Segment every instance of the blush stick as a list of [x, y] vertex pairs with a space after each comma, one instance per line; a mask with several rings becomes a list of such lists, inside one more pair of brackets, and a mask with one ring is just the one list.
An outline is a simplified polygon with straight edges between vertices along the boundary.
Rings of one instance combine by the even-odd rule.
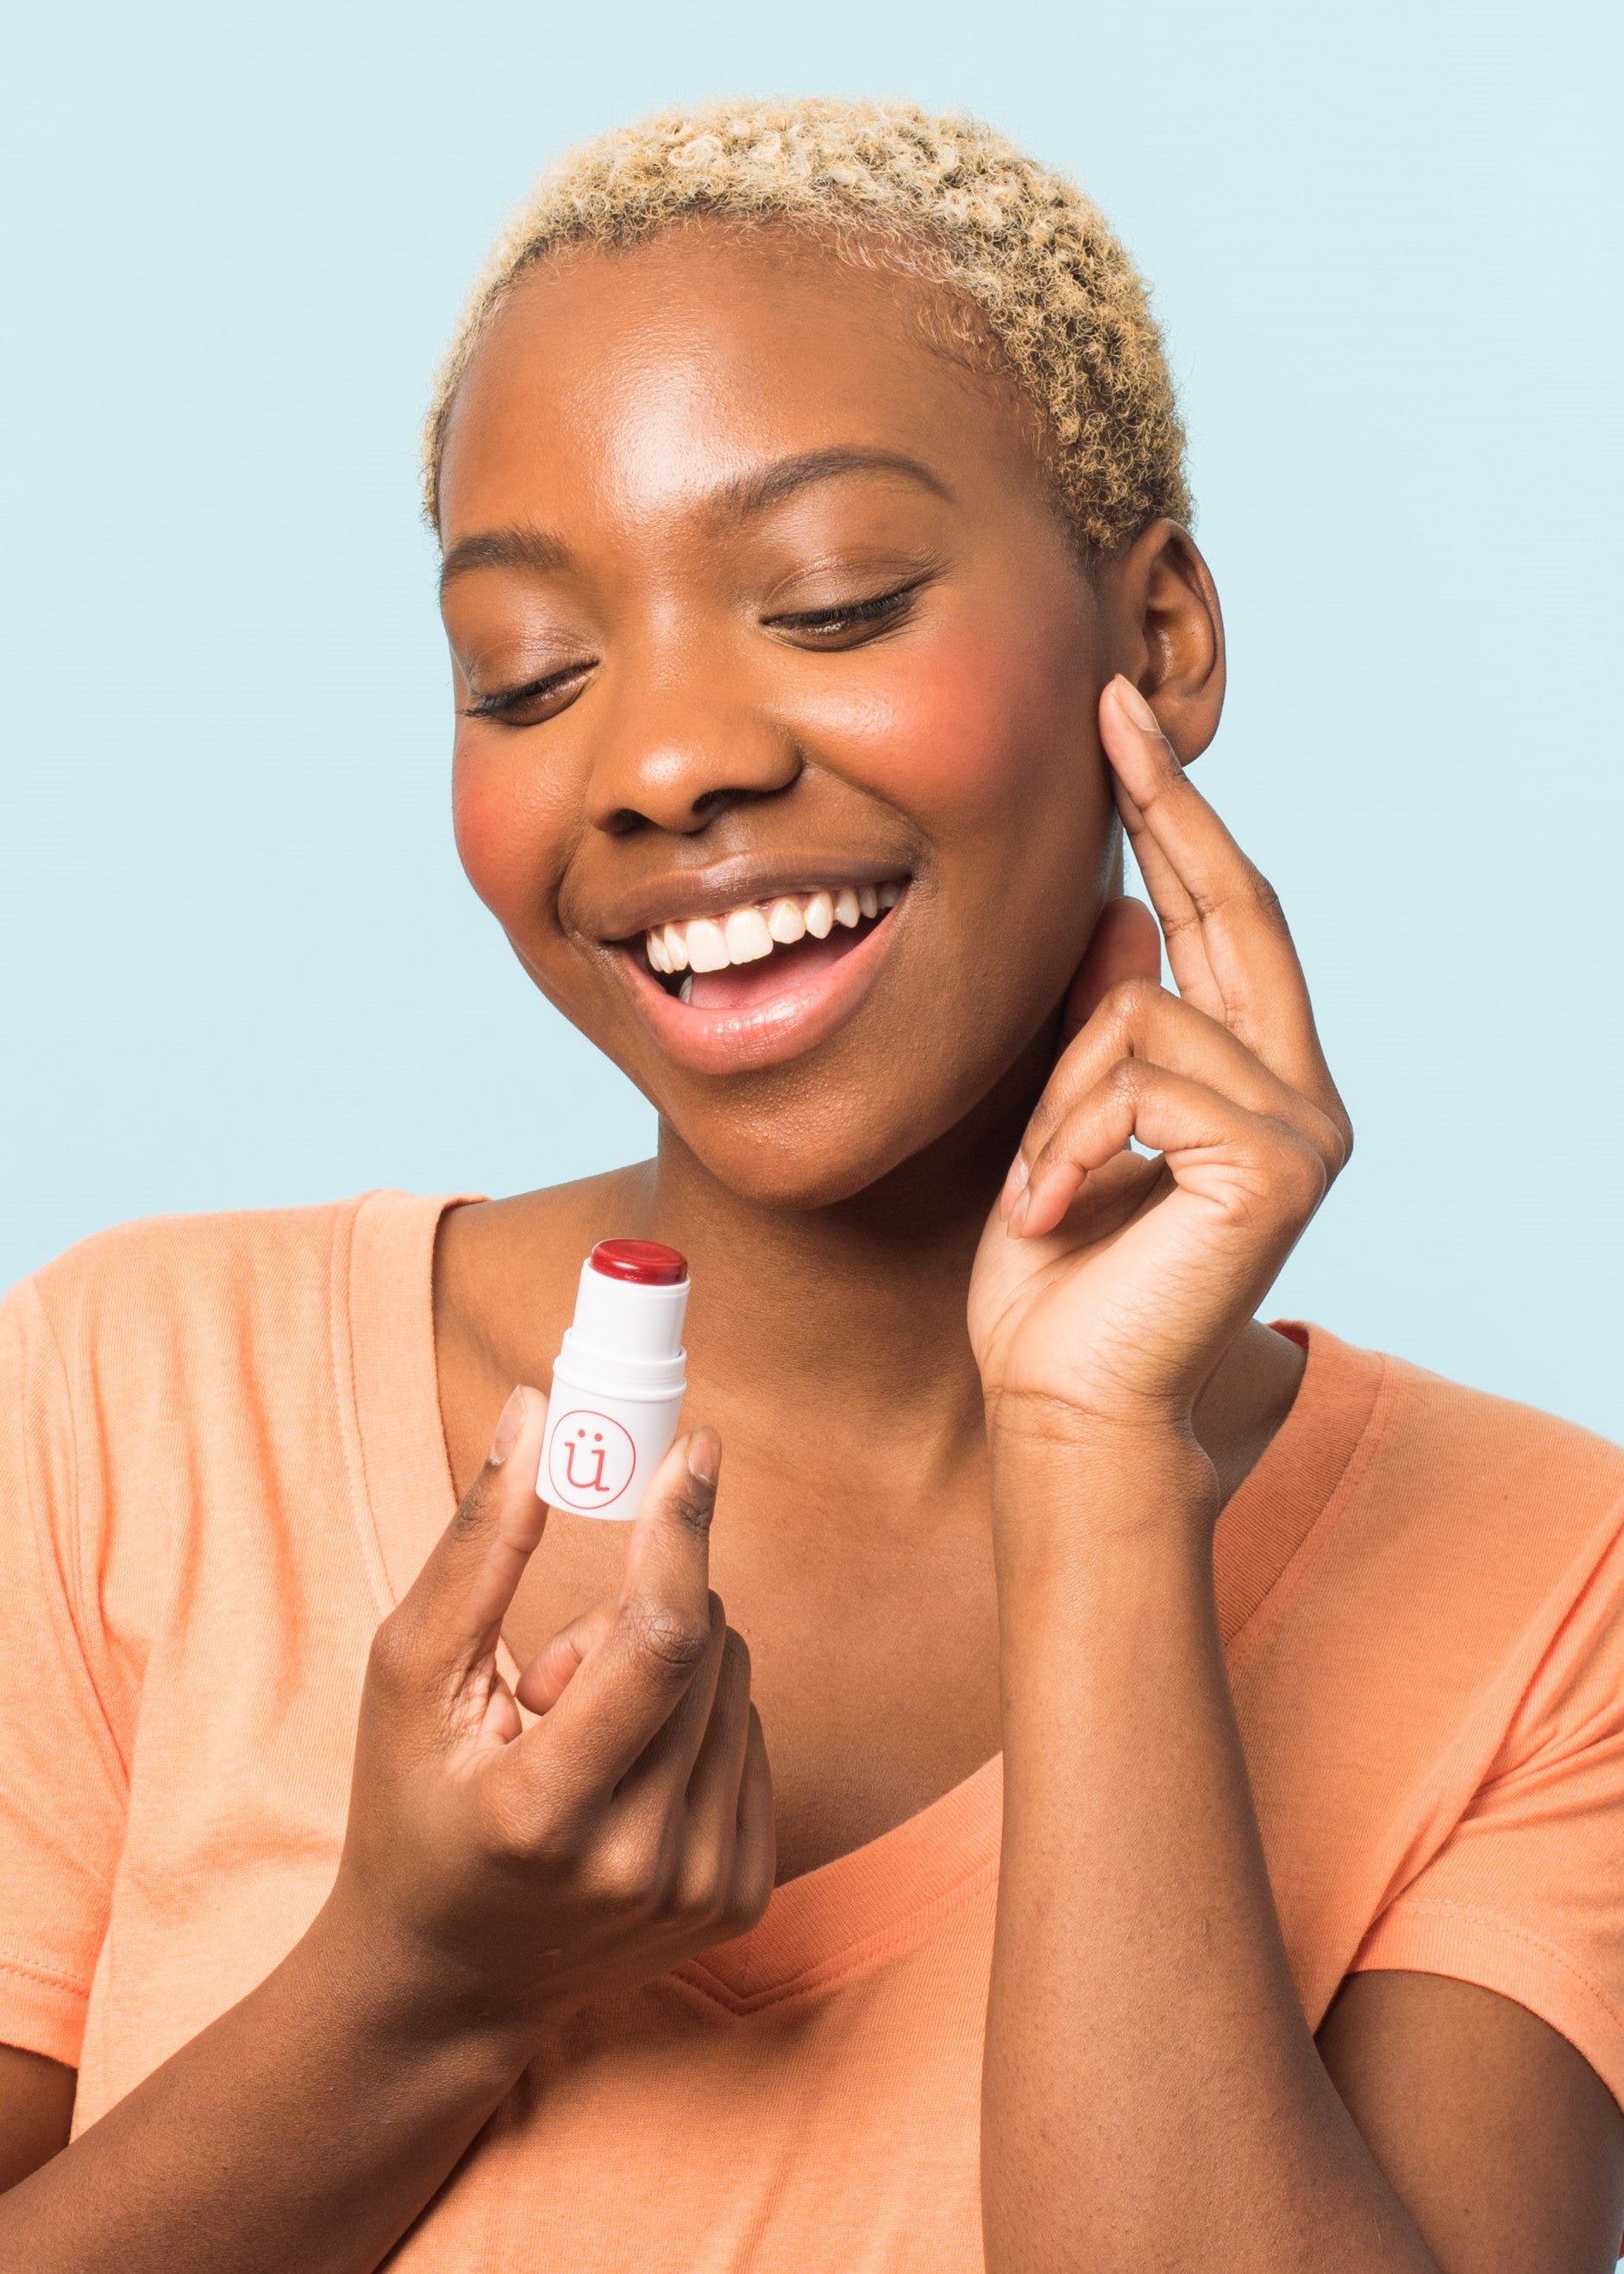
[[549, 1505], [582, 1515], [622, 1520], [635, 1518], [654, 1471], [676, 1434], [686, 1382], [682, 1329], [690, 1289], [686, 1261], [677, 1251], [655, 1242], [627, 1239], [599, 1241], [582, 1266], [575, 1314], [554, 1365], [547, 1427], [536, 1489]]

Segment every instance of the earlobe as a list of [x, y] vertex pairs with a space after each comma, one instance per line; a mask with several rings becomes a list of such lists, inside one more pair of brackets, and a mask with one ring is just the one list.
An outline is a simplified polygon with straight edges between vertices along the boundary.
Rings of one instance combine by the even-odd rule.
[[1225, 643], [1221, 607], [1212, 575], [1188, 531], [1165, 517], [1152, 523], [1134, 539], [1123, 561], [1120, 584], [1125, 646], [1134, 661], [1121, 666], [1150, 703], [1180, 762], [1188, 766], [1208, 747], [1217, 730], [1225, 690]]

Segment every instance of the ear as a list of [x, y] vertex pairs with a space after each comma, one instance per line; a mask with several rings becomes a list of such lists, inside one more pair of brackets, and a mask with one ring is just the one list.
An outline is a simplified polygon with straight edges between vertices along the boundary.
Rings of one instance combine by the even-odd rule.
[[1189, 532], [1172, 520], [1158, 517], [1104, 564], [1100, 579], [1113, 670], [1121, 670], [1148, 700], [1181, 763], [1188, 765], [1209, 745], [1217, 729], [1225, 690], [1225, 643], [1221, 609], [1212, 575]]

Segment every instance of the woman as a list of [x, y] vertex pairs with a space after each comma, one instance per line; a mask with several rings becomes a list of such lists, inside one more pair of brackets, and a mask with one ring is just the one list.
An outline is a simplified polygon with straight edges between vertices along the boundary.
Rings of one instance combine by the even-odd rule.
[[[463, 864], [535, 981], [658, 1105], [656, 1161], [506, 1201], [409, 1200], [125, 1228], [65, 1256], [6, 1303], [8, 1645], [0, 1677], [2, 2255], [30, 2268], [645, 2268], [1600, 2270], [1624, 2220], [1624, 1680], [1617, 1630], [1624, 1457], [1581, 1432], [1253, 1313], [1350, 1148], [1280, 909], [1184, 772], [1217, 729], [1225, 661], [1214, 584], [1186, 530], [1180, 437], [1157, 335], [1124, 254], [1076, 193], [982, 130], [896, 108], [801, 103], [658, 120], [578, 154], [515, 226], [453, 351], [429, 439], [456, 701], [455, 820]], [[658, 1239], [689, 1257], [691, 1416], [630, 1531], [544, 1510], [534, 1494], [548, 1375], [585, 1252], [614, 1234]], [[1155, 907], [1120, 898], [1120, 817]], [[448, 1069], [504, 1111], [501, 1066]]]

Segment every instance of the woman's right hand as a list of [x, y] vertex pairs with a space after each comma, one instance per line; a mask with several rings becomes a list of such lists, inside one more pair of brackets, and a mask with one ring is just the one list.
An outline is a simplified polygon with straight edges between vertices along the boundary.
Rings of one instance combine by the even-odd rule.
[[408, 1593], [376, 1631], [363, 1690], [346, 1841], [328, 1910], [343, 1916], [359, 1946], [418, 1988], [431, 2008], [516, 2031], [520, 2038], [593, 1993], [633, 1986], [750, 1927], [766, 1908], [776, 1874], [770, 1777], [759, 1716], [749, 1698], [749, 1654], [708, 1585], [708, 1537], [721, 1447], [708, 1429], [678, 1439], [657, 1472], [630, 1534], [620, 1593], [571, 1624], [523, 1673], [517, 1694], [542, 1716], [527, 1728], [495, 1662], [502, 1621], [547, 1517], [534, 1487], [545, 1427], [545, 1399], [521, 1388], [505, 1408], [488, 1460]]

